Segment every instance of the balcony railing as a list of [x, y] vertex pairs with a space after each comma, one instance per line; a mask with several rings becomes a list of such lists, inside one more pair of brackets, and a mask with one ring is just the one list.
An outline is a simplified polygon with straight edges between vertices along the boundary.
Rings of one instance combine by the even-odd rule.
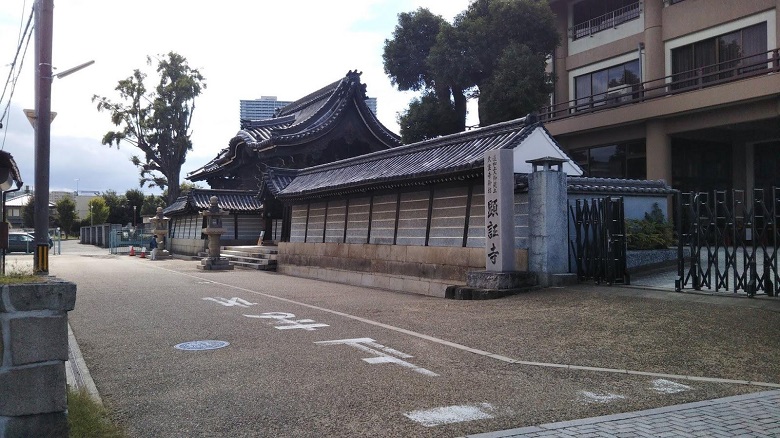
[[542, 120], [551, 121], [613, 108], [691, 91], [762, 75], [780, 72], [780, 50], [774, 49], [767, 52], [735, 59], [704, 67], [678, 73], [656, 80], [610, 88], [607, 92], [592, 95], [561, 103], [543, 107], [539, 113]]
[[571, 39], [576, 40], [591, 35], [604, 30], [616, 27], [625, 22], [636, 19], [640, 17], [641, 10], [640, 1], [609, 12], [603, 15], [575, 25], [570, 29]]

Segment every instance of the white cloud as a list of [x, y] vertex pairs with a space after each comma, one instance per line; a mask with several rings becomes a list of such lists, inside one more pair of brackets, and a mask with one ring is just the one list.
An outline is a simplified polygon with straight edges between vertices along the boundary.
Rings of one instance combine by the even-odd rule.
[[[52, 111], [59, 113], [52, 124], [51, 188], [74, 190], [76, 177], [82, 190], [115, 190], [120, 192], [137, 187], [138, 173], [127, 158], [137, 151], [128, 144], [118, 150], [99, 144], [103, 134], [112, 128], [106, 113], [98, 113], [90, 99], [96, 94], [116, 98], [114, 88], [119, 80], [129, 76], [135, 68], [145, 68], [146, 56], [174, 51], [182, 55], [206, 77], [207, 88], [197, 101], [192, 127], [194, 148], [183, 168], [182, 176], [214, 157], [238, 130], [239, 100], [274, 94], [281, 100], [293, 100], [343, 77], [349, 69], [362, 71], [369, 96], [378, 98], [379, 119], [397, 133], [396, 113], [404, 109], [412, 95], [394, 90], [383, 71], [381, 56], [384, 40], [390, 37], [397, 21], [397, 14], [424, 6], [450, 20], [467, 6], [469, 0], [333, 0], [328, 2], [293, 0], [281, 2], [264, 0], [252, 2], [233, 0], [207, 3], [178, 0], [125, 2], [98, 0], [55, 1], [54, 20], [53, 65], [61, 70], [95, 59], [95, 64], [68, 77], [54, 80], [52, 87]], [[4, 150], [12, 153], [19, 164], [26, 183], [32, 184], [32, 130], [19, 109], [34, 106], [33, 71], [33, 47], [32, 43], [17, 87]], [[12, 0], [0, 3], [0, 78], [6, 78], [15, 51], [19, 28], [28, 16], [33, 1]]]

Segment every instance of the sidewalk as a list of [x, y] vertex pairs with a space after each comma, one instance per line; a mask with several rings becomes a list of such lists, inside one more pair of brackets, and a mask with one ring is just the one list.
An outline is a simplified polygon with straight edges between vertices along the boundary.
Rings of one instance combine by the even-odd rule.
[[714, 437], [780, 437], [780, 390], [762, 392], [634, 412], [561, 422], [481, 434], [467, 435], [467, 438], [552, 437], [654, 437], [695, 437], [699, 436]]

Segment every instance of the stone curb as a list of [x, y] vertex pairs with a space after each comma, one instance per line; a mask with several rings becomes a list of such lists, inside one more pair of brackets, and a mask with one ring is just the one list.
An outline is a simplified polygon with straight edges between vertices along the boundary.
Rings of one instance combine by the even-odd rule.
[[82, 355], [74, 334], [69, 323], [68, 323], [68, 359], [66, 363], [66, 377], [68, 386], [77, 390], [86, 390], [89, 395], [102, 406], [102, 401], [95, 384], [90, 374]]

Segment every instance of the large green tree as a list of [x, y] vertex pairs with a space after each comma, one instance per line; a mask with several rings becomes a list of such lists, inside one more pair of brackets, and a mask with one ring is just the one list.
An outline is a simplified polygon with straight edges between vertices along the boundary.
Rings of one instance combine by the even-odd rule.
[[64, 197], [56, 203], [56, 212], [57, 210], [56, 221], [67, 239], [68, 233], [73, 230], [73, 225], [77, 218], [76, 205], [74, 201], [69, 197]]
[[[137, 68], [129, 78], [120, 80], [115, 90], [119, 92], [120, 101], [115, 102], [106, 97], [93, 96], [93, 102], [97, 101], [97, 110], [109, 112], [112, 123], [120, 130], [106, 132], [102, 140], [103, 145], [118, 146], [124, 141], [136, 147], [142, 152], [142, 156], [135, 155], [130, 159], [139, 169], [141, 186], [168, 188], [168, 202], [175, 200], [179, 193], [180, 172], [188, 151], [192, 149], [190, 128], [196, 100], [206, 86], [204, 78], [198, 70], [190, 67], [184, 57], [171, 51], [157, 60], [156, 74], [160, 77], [154, 90], [148, 90], [145, 84], [147, 75]], [[147, 64], [152, 66], [152, 59], [147, 56]]]
[[103, 197], [93, 197], [88, 203], [89, 213], [89, 217], [88, 217], [90, 225], [97, 225], [106, 223], [110, 213], [110, 210]]
[[[555, 28], [554, 15], [545, 0], [475, 0], [450, 24], [425, 9], [399, 14], [399, 21], [391, 39], [386, 40], [383, 58], [385, 69], [393, 84], [402, 90], [424, 90], [426, 94], [421, 99], [413, 100], [408, 110], [400, 116], [402, 138], [427, 138], [448, 133], [448, 125], [434, 126], [424, 135], [406, 136], [405, 131], [411, 127], [418, 127], [430, 122], [418, 119], [434, 115], [431, 111], [420, 111], [419, 104], [434, 97], [440, 100], [437, 110], [445, 112], [448, 104], [457, 118], [458, 131], [465, 128], [466, 98], [478, 98], [480, 125], [484, 126], [520, 117], [537, 110], [543, 105], [552, 89], [553, 78], [545, 72], [546, 61], [560, 42], [560, 38]], [[435, 39], [430, 36], [437, 29]]]
[[416, 11], [399, 14], [399, 21], [393, 33], [393, 38], [385, 41], [383, 56], [384, 70], [398, 90], [423, 91], [423, 95], [410, 103], [410, 108], [399, 116], [402, 140], [406, 143], [417, 141], [461, 131], [465, 128], [466, 102], [462, 86], [458, 83], [456, 77], [437, 74], [436, 67], [430, 62], [431, 52], [441, 35], [451, 35], [451, 26], [441, 16], [433, 14], [427, 8], [420, 8]]
[[127, 205], [127, 200], [125, 196], [117, 194], [115, 190], [109, 190], [101, 194], [101, 195], [105, 202], [105, 204], [109, 210], [109, 214], [106, 220], [107, 223], [124, 225], [132, 221], [132, 212], [128, 212]]
[[125, 196], [127, 203], [128, 212], [132, 217], [131, 222], [136, 225], [141, 224], [141, 214], [145, 196], [143, 192], [137, 189], [131, 189], [126, 191]]

